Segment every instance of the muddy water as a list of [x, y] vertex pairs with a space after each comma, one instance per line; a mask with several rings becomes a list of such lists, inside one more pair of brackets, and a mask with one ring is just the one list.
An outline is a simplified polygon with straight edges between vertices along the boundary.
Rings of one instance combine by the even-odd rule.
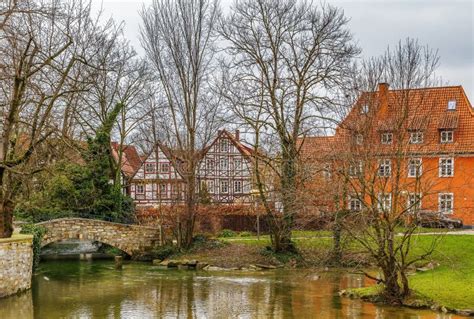
[[122, 270], [115, 270], [112, 261], [50, 261], [42, 263], [40, 269], [34, 278], [32, 290], [20, 295], [0, 300], [0, 319], [53, 318], [310, 318], [354, 318], [461, 318], [453, 315], [446, 315], [433, 312], [373, 305], [365, 302], [338, 297], [339, 289], [364, 286], [364, 279], [358, 275], [339, 272], [321, 272], [300, 270], [286, 271], [282, 270], [261, 272], [203, 272], [168, 270], [162, 270], [149, 264], [135, 263], [126, 263]]

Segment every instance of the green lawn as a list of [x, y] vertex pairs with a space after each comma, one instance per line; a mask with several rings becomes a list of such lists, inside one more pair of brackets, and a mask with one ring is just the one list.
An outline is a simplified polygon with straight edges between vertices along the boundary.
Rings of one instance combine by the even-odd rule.
[[[474, 309], [474, 236], [464, 235], [447, 235], [442, 238], [433, 255], [432, 259], [440, 264], [440, 266], [431, 271], [420, 273], [410, 277], [410, 281], [412, 289], [446, 307], [460, 309]], [[429, 247], [431, 236], [418, 236], [417, 250]]]

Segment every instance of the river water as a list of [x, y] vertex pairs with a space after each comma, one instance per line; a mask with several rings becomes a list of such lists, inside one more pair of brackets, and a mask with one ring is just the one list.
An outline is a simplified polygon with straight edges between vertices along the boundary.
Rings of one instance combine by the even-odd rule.
[[115, 270], [113, 261], [90, 261], [62, 260], [42, 262], [39, 270], [34, 277], [32, 289], [20, 295], [0, 300], [0, 319], [19, 319], [38, 318], [42, 319], [71, 318], [259, 318], [374, 318], [382, 319], [403, 318], [462, 318], [454, 315], [442, 314], [424, 310], [416, 310], [375, 305], [338, 296], [339, 289], [364, 286], [364, 278], [359, 275], [333, 271], [329, 272], [309, 270], [285, 270], [246, 272], [217, 272], [169, 270], [143, 263], [125, 263], [122, 270]]

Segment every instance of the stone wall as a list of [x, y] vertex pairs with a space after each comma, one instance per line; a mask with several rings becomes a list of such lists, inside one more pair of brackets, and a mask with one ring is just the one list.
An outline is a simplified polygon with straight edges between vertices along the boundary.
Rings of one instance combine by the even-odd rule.
[[76, 239], [98, 241], [120, 249], [130, 255], [136, 254], [160, 244], [159, 230], [156, 228], [137, 225], [130, 225], [108, 222], [99, 220], [79, 218], [62, 218], [48, 221], [36, 224], [42, 226], [47, 230], [40, 245], [44, 246], [50, 243], [66, 239]]
[[15, 235], [11, 238], [4, 238], [0, 239], [0, 298], [31, 288], [32, 267], [33, 259], [33, 251], [32, 244], [33, 236], [29, 235]]

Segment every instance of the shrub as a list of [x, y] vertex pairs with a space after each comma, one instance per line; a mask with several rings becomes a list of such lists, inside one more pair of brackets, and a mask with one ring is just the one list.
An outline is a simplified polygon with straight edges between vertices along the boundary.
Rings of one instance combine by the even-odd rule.
[[218, 237], [225, 238], [231, 237], [235, 237], [236, 235], [237, 234], [233, 231], [228, 229], [224, 229], [219, 233]]
[[248, 231], [243, 231], [239, 233], [239, 237], [248, 237], [253, 236], [253, 233]]
[[32, 234], [33, 236], [33, 270], [35, 270], [38, 266], [40, 261], [41, 245], [42, 238], [45, 233], [46, 233], [46, 229], [42, 226], [40, 226], [33, 224], [24, 224], [20, 232], [22, 234]]

